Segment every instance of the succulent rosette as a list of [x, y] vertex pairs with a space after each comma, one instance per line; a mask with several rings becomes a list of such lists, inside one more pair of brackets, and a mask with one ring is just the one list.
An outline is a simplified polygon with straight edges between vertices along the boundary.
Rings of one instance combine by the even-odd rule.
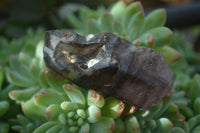
[[[143, 9], [140, 3], [136, 2], [127, 6], [122, 2], [118, 2], [112, 6], [109, 10], [102, 8], [95, 10], [88, 9], [87, 7], [82, 7], [79, 12], [78, 16], [71, 12], [64, 14], [68, 22], [74, 27], [76, 31], [83, 35], [91, 33], [108, 32], [114, 33], [132, 42], [138, 46], [144, 46], [152, 48], [160, 52], [169, 64], [175, 74], [175, 81], [172, 93], [163, 97], [162, 102], [154, 106], [149, 110], [142, 110], [121, 101], [113, 97], [107, 96], [93, 90], [85, 90], [55, 74], [46, 67], [43, 60], [43, 47], [44, 31], [41, 30], [35, 33], [29, 29], [26, 37], [10, 42], [0, 38], [1, 46], [0, 53], [1, 57], [5, 57], [0, 63], [0, 132], [6, 133], [12, 130], [23, 133], [56, 133], [68, 132], [75, 133], [162, 133], [198, 133], [200, 130], [200, 107], [200, 78], [199, 74], [194, 75], [198, 70], [198, 66], [199, 56], [192, 51], [191, 47], [187, 48], [184, 39], [180, 40], [181, 37], [176, 34], [172, 38], [173, 32], [164, 26], [166, 15], [163, 9], [156, 10], [152, 12], [145, 17]], [[177, 62], [180, 57], [180, 52], [183, 58]], [[10, 48], [6, 45], [10, 43]]]
[[[9, 132], [10, 126], [9, 119], [11, 119], [15, 117], [19, 112], [20, 114], [20, 107], [19, 105], [14, 103], [9, 97], [8, 95], [9, 91], [13, 90], [18, 89], [18, 87], [11, 83], [8, 84], [8, 81], [6, 77], [6, 67], [15, 62], [15, 61], [11, 63], [9, 61], [10, 59], [8, 58], [12, 57], [20, 51], [26, 52], [27, 53], [32, 56], [34, 55], [35, 50], [35, 46], [41, 39], [41, 35], [45, 33], [44, 32], [43, 30], [38, 30], [37, 32], [33, 32], [32, 28], [27, 31], [27, 36], [24, 37], [19, 39], [13, 39], [12, 41], [8, 41], [6, 38], [2, 37], [0, 39], [0, 44], [1, 42], [0, 49], [0, 56], [2, 57], [0, 61], [0, 132], [5, 133]], [[18, 67], [14, 65], [13, 68]]]
[[[200, 132], [199, 125], [199, 99], [200, 83], [199, 66], [200, 56], [199, 54], [194, 52], [191, 44], [188, 44], [185, 39], [184, 36], [179, 33], [175, 33], [174, 37], [172, 40], [170, 45], [177, 49], [181, 54], [183, 58], [179, 61], [171, 65], [171, 67], [175, 74], [174, 93], [172, 96], [172, 101], [178, 106], [180, 114], [184, 115], [186, 122], [187, 120], [188, 126], [189, 128], [187, 132], [190, 132], [195, 133]], [[177, 42], [181, 43], [178, 46]]]
[[121, 115], [125, 107], [124, 103], [117, 99], [112, 97], [109, 97], [104, 100], [104, 97], [100, 94], [92, 90], [86, 91], [68, 82], [49, 70], [45, 68], [44, 63], [42, 59], [42, 51], [43, 45], [40, 41], [36, 48], [35, 58], [32, 58], [26, 54], [21, 52], [20, 54], [15, 56], [11, 56], [9, 61], [10, 67], [6, 67], [6, 72], [7, 80], [12, 84], [21, 88], [9, 91], [9, 96], [11, 99], [16, 101], [16, 103], [21, 104], [22, 110], [28, 118], [24, 118], [22, 115], [18, 115], [17, 120], [11, 120], [11, 124], [14, 121], [20, 121], [29, 118], [33, 120], [40, 121], [40, 126], [32, 122], [23, 123], [19, 122], [11, 128], [21, 132], [26, 131], [25, 129], [36, 132], [44, 132], [48, 130], [48, 132], [54, 132], [58, 131], [63, 132], [67, 131], [72, 132], [92, 132], [98, 128], [99, 128], [99, 132], [111, 132], [115, 129], [114, 119]]
[[169, 64], [171, 64], [178, 60], [181, 56], [176, 50], [168, 45], [173, 36], [173, 32], [168, 28], [164, 26], [166, 19], [166, 11], [163, 9], [159, 9], [155, 10], [150, 13], [145, 17], [143, 8], [140, 2], [135, 2], [127, 6], [122, 2], [118, 2], [112, 6], [109, 10], [107, 10], [101, 7], [95, 11], [90, 9], [86, 7], [82, 7], [79, 12], [78, 17], [74, 12], [70, 11], [66, 13], [61, 12], [59, 16], [65, 16], [67, 22], [71, 24], [75, 29], [79, 33], [85, 35], [85, 34], [105, 32], [111, 32], [116, 34], [128, 40], [137, 46], [144, 46], [152, 48], [162, 53], [163, 56]]

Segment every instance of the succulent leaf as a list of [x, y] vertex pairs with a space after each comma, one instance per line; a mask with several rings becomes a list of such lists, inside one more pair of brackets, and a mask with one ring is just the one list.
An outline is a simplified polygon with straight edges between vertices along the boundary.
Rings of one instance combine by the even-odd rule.
[[45, 79], [49, 86], [53, 89], [55, 89], [59, 91], [63, 92], [63, 90], [61, 86], [66, 83], [68, 82], [62, 78], [61, 77], [50, 70], [47, 69], [43, 71], [45, 71], [45, 77], [46, 75]]
[[8, 101], [0, 101], [0, 117], [2, 117], [8, 110], [10, 105]]
[[85, 98], [81, 91], [79, 90], [75, 87], [69, 84], [65, 84], [63, 87], [64, 90], [66, 94], [67, 94], [71, 101], [77, 103], [78, 105], [79, 106], [83, 108], [85, 107], [85, 102], [86, 104]]
[[25, 102], [31, 98], [34, 94], [38, 92], [40, 88], [38, 87], [34, 87], [25, 89], [14, 90], [9, 92], [9, 96], [12, 100], [16, 100], [17, 102], [21, 102], [21, 103]]
[[79, 131], [79, 133], [89, 133], [90, 131], [90, 127], [88, 123], [86, 123], [82, 125]]
[[47, 131], [49, 129], [57, 124], [57, 122], [55, 121], [50, 121], [46, 123], [45, 123], [40, 126], [35, 130], [34, 131], [33, 133], [43, 133]]
[[147, 31], [154, 28], [159, 27], [160, 27], [164, 26], [166, 19], [166, 11], [163, 9], [158, 9], [156, 10], [155, 10], [148, 14], [146, 18], [145, 17], [145, 21], [143, 31]]
[[130, 38], [130, 40], [134, 40], [136, 38], [140, 35], [140, 31], [143, 26], [144, 20], [144, 13], [142, 10], [141, 12], [137, 12], [136, 14], [132, 16], [131, 20], [130, 20], [127, 28], [127, 32]]
[[195, 127], [192, 131], [192, 133], [199, 133], [200, 131], [200, 126]]
[[27, 101], [23, 104], [22, 105], [22, 109], [25, 115], [34, 120], [42, 120], [40, 121], [46, 120], [45, 115], [46, 109], [45, 107], [36, 105], [34, 101], [34, 98], [31, 99]]
[[126, 131], [124, 123], [120, 118], [117, 118], [115, 121], [115, 128], [113, 132], [114, 133], [124, 133]]
[[173, 125], [171, 121], [166, 118], [161, 118], [155, 123], [157, 123], [157, 127], [152, 131], [156, 133], [162, 133], [160, 132], [167, 133], [171, 133], [172, 131]]
[[154, 39], [155, 47], [160, 47], [165, 45], [169, 43], [172, 38], [173, 34], [173, 32], [169, 29], [165, 27], [157, 27], [159, 28], [154, 28], [146, 32], [145, 34], [147, 34], [151, 33], [153, 35]]
[[116, 20], [112, 22], [112, 29], [113, 33], [118, 34], [116, 35], [122, 36], [123, 35], [125, 31], [124, 32], [124, 27], [121, 25], [123, 24]]
[[35, 104], [39, 105], [40, 106], [47, 107], [52, 104], [60, 104], [66, 99], [64, 99], [59, 95], [55, 92], [50, 91], [46, 90], [48, 91], [43, 91], [38, 93], [34, 96], [34, 100]]
[[125, 9], [123, 19], [122, 18], [123, 25], [128, 26], [128, 22], [129, 23], [132, 16], [138, 12], [143, 11], [143, 9], [140, 2], [135, 2], [133, 3], [127, 7]]
[[134, 116], [129, 116], [125, 121], [126, 129], [127, 131], [125, 132], [130, 133], [139, 133], [140, 131], [140, 125], [136, 117]]
[[181, 58], [181, 56], [179, 52], [178, 52], [174, 49], [168, 46], [164, 46], [164, 47], [157, 48], [157, 52], [158, 51], [162, 54], [164, 58], [168, 63], [168, 64], [172, 64]]
[[87, 99], [88, 105], [94, 105], [100, 108], [104, 106], [105, 100], [104, 102], [104, 97], [100, 94], [93, 90], [89, 90], [88, 92]]
[[113, 16], [108, 12], [105, 11], [102, 16], [100, 22], [101, 20], [101, 25], [102, 29], [101, 30], [105, 31], [103, 32], [108, 32], [112, 31], [112, 23], [114, 20]]
[[118, 117], [123, 113], [125, 106], [123, 102], [118, 99], [117, 99], [113, 97], [108, 97], [107, 99], [106, 97], [105, 104], [102, 109], [102, 113], [104, 117], [105, 116], [109, 117], [114, 118], [114, 119]]
[[95, 19], [88, 19], [87, 24], [87, 32], [88, 34], [95, 33], [99, 33], [101, 29], [99, 24], [98, 23]]
[[114, 120], [112, 118], [102, 117], [101, 118], [97, 123], [91, 124], [90, 132], [101, 133], [112, 133], [113, 129], [114, 131], [115, 125]]
[[126, 6], [124, 2], [117, 2], [117, 3], [112, 6], [114, 7], [112, 7], [110, 12], [114, 17], [115, 18], [119, 21], [120, 21], [122, 16], [123, 16], [125, 8], [126, 8]]
[[76, 103], [72, 102], [62, 102], [61, 104], [61, 108], [65, 111], [67, 112], [74, 111], [78, 109], [78, 105]]
[[25, 87], [34, 86], [36, 83], [33, 81], [29, 79], [28, 79], [19, 73], [14, 71], [9, 70], [9, 68], [6, 68], [6, 76], [8, 81], [13, 84], [18, 86]]
[[134, 40], [133, 44], [135, 44], [137, 46], [143, 46], [152, 48], [154, 45], [155, 44], [153, 35], [151, 33], [148, 33], [144, 34], [138, 38], [139, 39]]
[[57, 120], [59, 115], [59, 114], [63, 113], [63, 111], [59, 105], [55, 104], [51, 104], [50, 107], [49, 105], [45, 113], [46, 114], [46, 118], [49, 120]]
[[57, 125], [54, 126], [48, 129], [45, 133], [55, 133], [59, 132], [62, 128], [61, 126], [57, 124]]
[[198, 75], [195, 75], [192, 81], [189, 91], [191, 100], [194, 101], [196, 97], [199, 97], [200, 95], [200, 75], [196, 74]]
[[157, 124], [155, 120], [151, 119], [147, 119], [145, 122], [145, 124], [146, 128], [151, 130], [155, 128], [156, 128]]
[[90, 123], [95, 123], [99, 121], [101, 117], [101, 110], [97, 107], [93, 105], [91, 106], [89, 106], [87, 111], [88, 115], [87, 118]]
[[69, 11], [66, 16], [66, 19], [69, 24], [79, 29], [81, 29], [82, 25], [82, 23], [77, 19], [79, 18], [75, 17], [71, 11]]
[[200, 97], [197, 97], [194, 102], [193, 105], [194, 111], [196, 114], [200, 114]]
[[43, 69], [40, 74], [39, 78], [39, 82], [41, 86], [41, 87], [48, 88], [49, 88], [49, 85], [46, 79], [46, 75], [48, 72], [48, 70], [47, 69]]
[[200, 124], [200, 114], [197, 115], [188, 120], [188, 125], [191, 132], [192, 128], [193, 130], [195, 126]]
[[174, 127], [172, 130], [172, 133], [185, 133], [185, 132], [182, 128], [178, 127]]

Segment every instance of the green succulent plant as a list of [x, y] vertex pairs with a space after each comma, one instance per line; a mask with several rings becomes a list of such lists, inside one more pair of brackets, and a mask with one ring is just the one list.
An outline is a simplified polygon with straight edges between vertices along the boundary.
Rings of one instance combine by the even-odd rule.
[[[13, 39], [12, 41], [8, 41], [6, 38], [2, 37], [0, 39], [0, 44], [1, 42], [0, 49], [0, 56], [2, 57], [0, 61], [0, 124], [0, 132], [5, 133], [9, 131], [10, 125], [8, 121], [8, 119], [13, 118], [18, 114], [21, 113], [19, 105], [14, 103], [9, 97], [8, 95], [9, 91], [14, 90], [20, 87], [21, 86], [16, 86], [13, 84], [8, 83], [8, 81], [6, 78], [7, 72], [6, 67], [11, 66], [14, 68], [17, 67], [15, 63], [15, 60], [12, 61], [14, 62], [9, 62], [9, 58], [13, 58], [14, 60], [15, 56], [13, 56], [19, 52], [19, 51], [27, 53], [31, 56], [33, 56], [35, 51], [36, 45], [40, 40], [41, 42], [41, 38], [44, 34], [44, 32], [42, 29], [35, 32], [31, 29], [29, 29], [26, 36], [22, 38], [18, 39]], [[18, 76], [20, 76], [20, 73], [18, 73]]]
[[[177, 105], [179, 107], [180, 113], [184, 115], [189, 127], [189, 132], [196, 133], [200, 131], [199, 128], [199, 124], [200, 124], [198, 119], [199, 117], [199, 97], [200, 83], [199, 66], [199, 62], [200, 56], [199, 54], [194, 52], [192, 48], [192, 45], [187, 43], [187, 42], [184, 38], [184, 36], [179, 33], [175, 33], [170, 45], [175, 48], [181, 53], [182, 57], [179, 61], [171, 65], [171, 67], [175, 75], [174, 91], [178, 94], [176, 100], [174, 101]], [[174, 100], [172, 94], [172, 101]], [[179, 42], [179, 45], [176, 43]]]
[[[104, 97], [100, 94], [92, 90], [87, 91], [72, 85], [67, 81], [63, 79], [49, 70], [44, 67], [44, 62], [38, 57], [32, 59], [27, 55], [21, 53], [14, 58], [10, 58], [10, 67], [6, 69], [7, 80], [13, 85], [21, 87], [21, 89], [16, 89], [9, 92], [9, 97], [13, 100], [22, 105], [22, 109], [25, 115], [29, 118], [33, 120], [41, 121], [41, 125], [37, 128], [33, 125], [31, 128], [35, 127], [37, 129], [33, 132], [46, 132], [44, 131], [53, 132], [57, 131], [82, 132], [93, 132], [97, 128], [99, 128], [99, 132], [112, 132], [114, 129], [114, 119], [120, 116], [124, 109], [124, 103], [117, 99], [112, 97], [109, 97], [104, 100]], [[21, 132], [25, 131], [25, 129], [31, 124], [24, 126], [24, 123], [23, 126], [13, 126], [12, 128]], [[36, 56], [39, 50], [41, 52], [41, 42], [36, 49]], [[52, 127], [54, 124], [54, 128]]]
[[97, 33], [104, 32], [111, 32], [116, 34], [128, 40], [137, 46], [144, 46], [152, 48], [162, 53], [164, 57], [169, 64], [173, 63], [181, 57], [179, 53], [173, 48], [167, 45], [170, 41], [173, 35], [173, 33], [171, 30], [164, 26], [166, 19], [166, 11], [163, 9], [159, 9], [154, 11], [150, 13], [145, 17], [144, 13], [143, 8], [140, 2], [135, 2], [127, 6], [122, 2], [118, 2], [112, 6], [109, 10], [107, 10], [101, 7], [95, 11], [92, 10], [86, 7], [81, 8], [77, 16], [76, 14], [71, 11], [66, 14], [66, 21], [71, 24], [78, 33], [83, 34]]
[[[1, 60], [0, 67], [0, 132], [5, 133], [13, 130], [22, 133], [52, 133], [58, 132], [61, 133], [67, 132], [78, 133], [162, 133], [198, 133], [200, 129], [200, 97], [198, 92], [200, 91], [200, 75], [194, 73], [198, 72], [198, 59], [199, 55], [195, 54], [190, 48], [185, 47], [185, 40], [178, 40], [181, 38], [177, 33], [172, 38], [172, 31], [163, 26], [166, 18], [164, 10], [160, 9], [154, 11], [145, 17], [141, 4], [138, 1], [128, 6], [120, 1], [107, 10], [102, 7], [94, 11], [86, 7], [80, 9], [78, 16], [71, 12], [66, 15], [66, 20], [74, 26], [75, 30], [82, 34], [105, 32], [112, 32], [132, 42], [138, 46], [144, 46], [152, 48], [162, 53], [164, 57], [170, 65], [175, 75], [175, 80], [172, 93], [164, 97], [161, 103], [154, 106], [149, 110], [141, 110], [127, 104], [113, 97], [103, 95], [99, 92], [92, 90], [85, 90], [66, 80], [47, 69], [43, 60], [43, 47], [44, 31], [41, 30], [35, 33], [31, 30], [28, 31], [27, 35], [23, 38], [9, 42], [2, 38], [0, 40], [3, 44], [0, 53], [4, 60]], [[179, 51], [183, 58], [177, 62], [180, 57]], [[8, 43], [11, 48], [12, 50], [8, 47]]]

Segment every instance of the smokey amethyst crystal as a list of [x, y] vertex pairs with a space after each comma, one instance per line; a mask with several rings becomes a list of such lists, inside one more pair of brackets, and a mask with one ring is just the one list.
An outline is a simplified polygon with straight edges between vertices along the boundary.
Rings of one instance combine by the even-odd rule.
[[63, 31], [56, 30], [52, 31], [47, 31], [45, 37], [44, 56], [44, 60], [48, 68], [52, 70], [62, 76], [66, 79], [73, 82], [81, 87], [85, 89], [93, 89], [111, 95], [120, 99], [125, 102], [129, 103], [139, 108], [145, 109], [149, 109], [155, 104], [160, 102], [162, 97], [167, 94], [171, 90], [173, 83], [173, 74], [168, 65], [160, 53], [152, 49], [144, 47], [137, 47], [130, 42], [111, 33], [91, 34], [83, 36], [71, 31]]

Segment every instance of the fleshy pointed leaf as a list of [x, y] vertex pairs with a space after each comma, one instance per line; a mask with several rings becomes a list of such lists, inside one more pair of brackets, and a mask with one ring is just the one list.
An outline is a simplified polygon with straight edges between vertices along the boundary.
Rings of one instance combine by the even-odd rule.
[[101, 117], [101, 110], [97, 107], [93, 105], [88, 107], [88, 111], [87, 114], [88, 112], [88, 117], [87, 118], [90, 123], [96, 123]]
[[114, 133], [124, 133], [126, 129], [125, 128], [124, 122], [119, 118], [115, 120], [115, 128], [113, 132]]
[[9, 96], [10, 98], [19, 102], [23, 102], [22, 103], [30, 99], [34, 94], [38, 92], [40, 88], [38, 87], [34, 87], [30, 88], [22, 89], [14, 90], [9, 92]]
[[189, 90], [189, 94], [192, 101], [193, 101], [198, 97], [200, 97], [200, 75], [196, 74], [193, 79]]
[[149, 114], [145, 117], [148, 118], [154, 118], [154, 117], [158, 112], [159, 114], [159, 112], [162, 108], [163, 107], [163, 103], [162, 102], [154, 106], [150, 109]]
[[60, 104], [66, 99], [64, 99], [59, 95], [55, 92], [49, 91], [44, 91], [37, 93], [34, 97], [34, 102], [38, 105], [42, 106], [47, 107], [52, 104]]
[[57, 120], [59, 115], [59, 114], [63, 113], [63, 111], [60, 106], [60, 105], [55, 104], [51, 104], [47, 109], [45, 113], [46, 115], [47, 120]]
[[101, 18], [100, 23], [101, 21], [101, 25], [103, 32], [112, 32], [112, 24], [114, 20], [113, 16], [108, 12], [104, 12], [104, 13]]
[[81, 118], [85, 119], [86, 117], [86, 112], [82, 109], [78, 109], [77, 112], [77, 116], [78, 114]]
[[160, 52], [163, 56], [164, 58], [168, 63], [168, 64], [172, 64], [181, 58], [181, 57], [180, 53], [173, 48], [172, 48], [168, 46], [164, 46], [164, 47], [157, 48], [156, 50]]
[[155, 133], [162, 133], [160, 132], [165, 133], [171, 133], [172, 132], [173, 124], [169, 119], [165, 118], [161, 118], [155, 123], [157, 123], [157, 127], [152, 131]]
[[73, 12], [69, 11], [66, 15], [67, 22], [72, 26], [78, 29], [81, 29], [83, 25], [82, 24], [79, 19], [75, 16]]
[[94, 19], [88, 19], [87, 24], [87, 26], [88, 34], [94, 33], [92, 34], [96, 33], [99, 33], [101, 31], [100, 26], [96, 20]]
[[158, 27], [164, 26], [166, 19], [166, 10], [162, 9], [159, 9], [152, 11], [150, 14], [149, 13], [145, 19], [145, 21], [143, 31], [144, 32], [151, 29]]
[[48, 129], [45, 133], [57, 133], [62, 129], [61, 125], [58, 124]]
[[34, 131], [33, 133], [44, 133], [45, 132], [52, 127], [58, 124], [57, 123], [56, 121], [50, 121], [48, 122], [47, 122], [43, 124], [40, 126], [35, 130]]
[[131, 4], [127, 7], [126, 8], [124, 12], [123, 18], [122, 22], [123, 20], [123, 25], [128, 26], [128, 22], [129, 23], [131, 18], [134, 14], [138, 12], [143, 11], [143, 10], [142, 6], [140, 2], [135, 2]]
[[145, 122], [145, 124], [146, 128], [151, 130], [155, 128], [156, 128], [157, 125], [155, 120], [151, 119], [147, 119]]
[[85, 107], [85, 102], [86, 104], [85, 98], [83, 94], [80, 90], [73, 86], [69, 84], [65, 84], [63, 87], [64, 90], [67, 95], [71, 101], [77, 104], [79, 104], [77, 105], [83, 108]]
[[45, 116], [46, 108], [41, 106], [36, 105], [34, 101], [34, 98], [33, 98], [29, 100], [23, 104], [22, 105], [22, 109], [25, 115], [30, 118], [34, 120], [46, 120]]
[[196, 114], [200, 114], [200, 97], [197, 97], [194, 102], [193, 105], [194, 111]]
[[82, 125], [79, 131], [79, 133], [89, 133], [90, 131], [90, 127], [88, 123], [86, 123]]
[[61, 77], [50, 70], [47, 69], [45, 72], [46, 80], [49, 85], [52, 89], [56, 89], [58, 91], [63, 91], [62, 88], [63, 84], [67, 83], [67, 81], [62, 78]]
[[100, 94], [93, 90], [89, 90], [88, 92], [87, 99], [88, 105], [94, 105], [100, 108], [104, 106], [105, 100], [104, 102], [104, 97]]
[[105, 116], [113, 118], [117, 118], [118, 117], [123, 113], [125, 106], [123, 102], [118, 99], [117, 99], [113, 97], [108, 97], [107, 99], [106, 97], [105, 104], [102, 109], [102, 115]]
[[46, 79], [46, 73], [49, 71], [47, 69], [43, 69], [41, 73], [40, 72], [39, 81], [40, 85], [45, 88], [49, 88], [49, 85]]
[[137, 46], [143, 46], [152, 48], [154, 45], [155, 44], [153, 35], [150, 33], [146, 34], [145, 34], [138, 38], [139, 39], [134, 40], [134, 42], [133, 43]]
[[124, 29], [121, 23], [120, 22], [115, 20], [116, 21], [113, 21], [112, 25], [112, 29], [113, 33], [120, 35], [120, 36], [123, 35], [124, 31]]
[[139, 133], [140, 129], [140, 126], [138, 121], [136, 117], [135, 116], [132, 116], [128, 117], [125, 121], [126, 129], [127, 131], [125, 132], [130, 133]]
[[37, 83], [35, 81], [28, 79], [19, 73], [18, 72], [20, 71], [17, 72], [9, 70], [9, 68], [6, 68], [6, 76], [8, 81], [13, 84], [19, 86], [24, 87], [28, 87], [33, 86]]
[[42, 59], [43, 59], [43, 53], [44, 41], [41, 41], [37, 44], [35, 52], [35, 57]]
[[111, 13], [113, 17], [119, 21], [119, 19], [120, 21], [124, 13], [124, 11], [126, 7], [125, 3], [121, 1], [120, 1], [116, 3], [115, 3], [111, 9], [110, 13]]
[[20, 52], [19, 55], [19, 61], [20, 63], [25, 65], [28, 66], [31, 60], [31, 57], [28, 55], [22, 52]]
[[94, 18], [99, 16], [95, 16], [97, 15], [93, 12], [95, 11], [93, 11], [87, 7], [85, 6], [81, 8], [80, 11], [79, 16], [81, 20], [85, 23], [87, 23], [88, 18], [89, 19], [93, 19], [91, 18], [96, 19]]
[[62, 102], [61, 104], [61, 108], [67, 112], [74, 111], [78, 109], [78, 105], [76, 103], [72, 102]]
[[146, 34], [152, 33], [151, 34], [153, 35], [155, 44], [155, 47], [160, 47], [166, 45], [171, 41], [173, 34], [173, 32], [169, 29], [165, 27], [157, 27], [159, 28], [155, 28], [150, 30], [145, 33]]
[[127, 29], [126, 29], [128, 34], [130, 38], [130, 40], [134, 40], [135, 39], [139, 36], [141, 28], [143, 27], [144, 19], [144, 13], [142, 10], [141, 12], [137, 12], [136, 14], [132, 16], [129, 23], [128, 24]]
[[41, 67], [41, 62], [43, 62], [43, 60], [41, 61], [42, 60], [38, 58], [34, 58], [33, 60], [32, 58], [30, 65], [29, 66], [30, 72], [32, 76], [34, 79], [34, 80], [38, 81], [38, 80], [40, 76], [40, 74], [43, 69], [42, 65]]
[[17, 55], [11, 55], [9, 58], [9, 63], [10, 67], [9, 65], [10, 69], [17, 71], [19, 71], [19, 68], [20, 64], [19, 59]]
[[115, 128], [115, 124], [113, 119], [112, 118], [102, 117], [97, 123], [91, 124], [89, 125], [91, 125], [90, 128], [91, 126], [90, 131], [92, 133], [112, 133]]

